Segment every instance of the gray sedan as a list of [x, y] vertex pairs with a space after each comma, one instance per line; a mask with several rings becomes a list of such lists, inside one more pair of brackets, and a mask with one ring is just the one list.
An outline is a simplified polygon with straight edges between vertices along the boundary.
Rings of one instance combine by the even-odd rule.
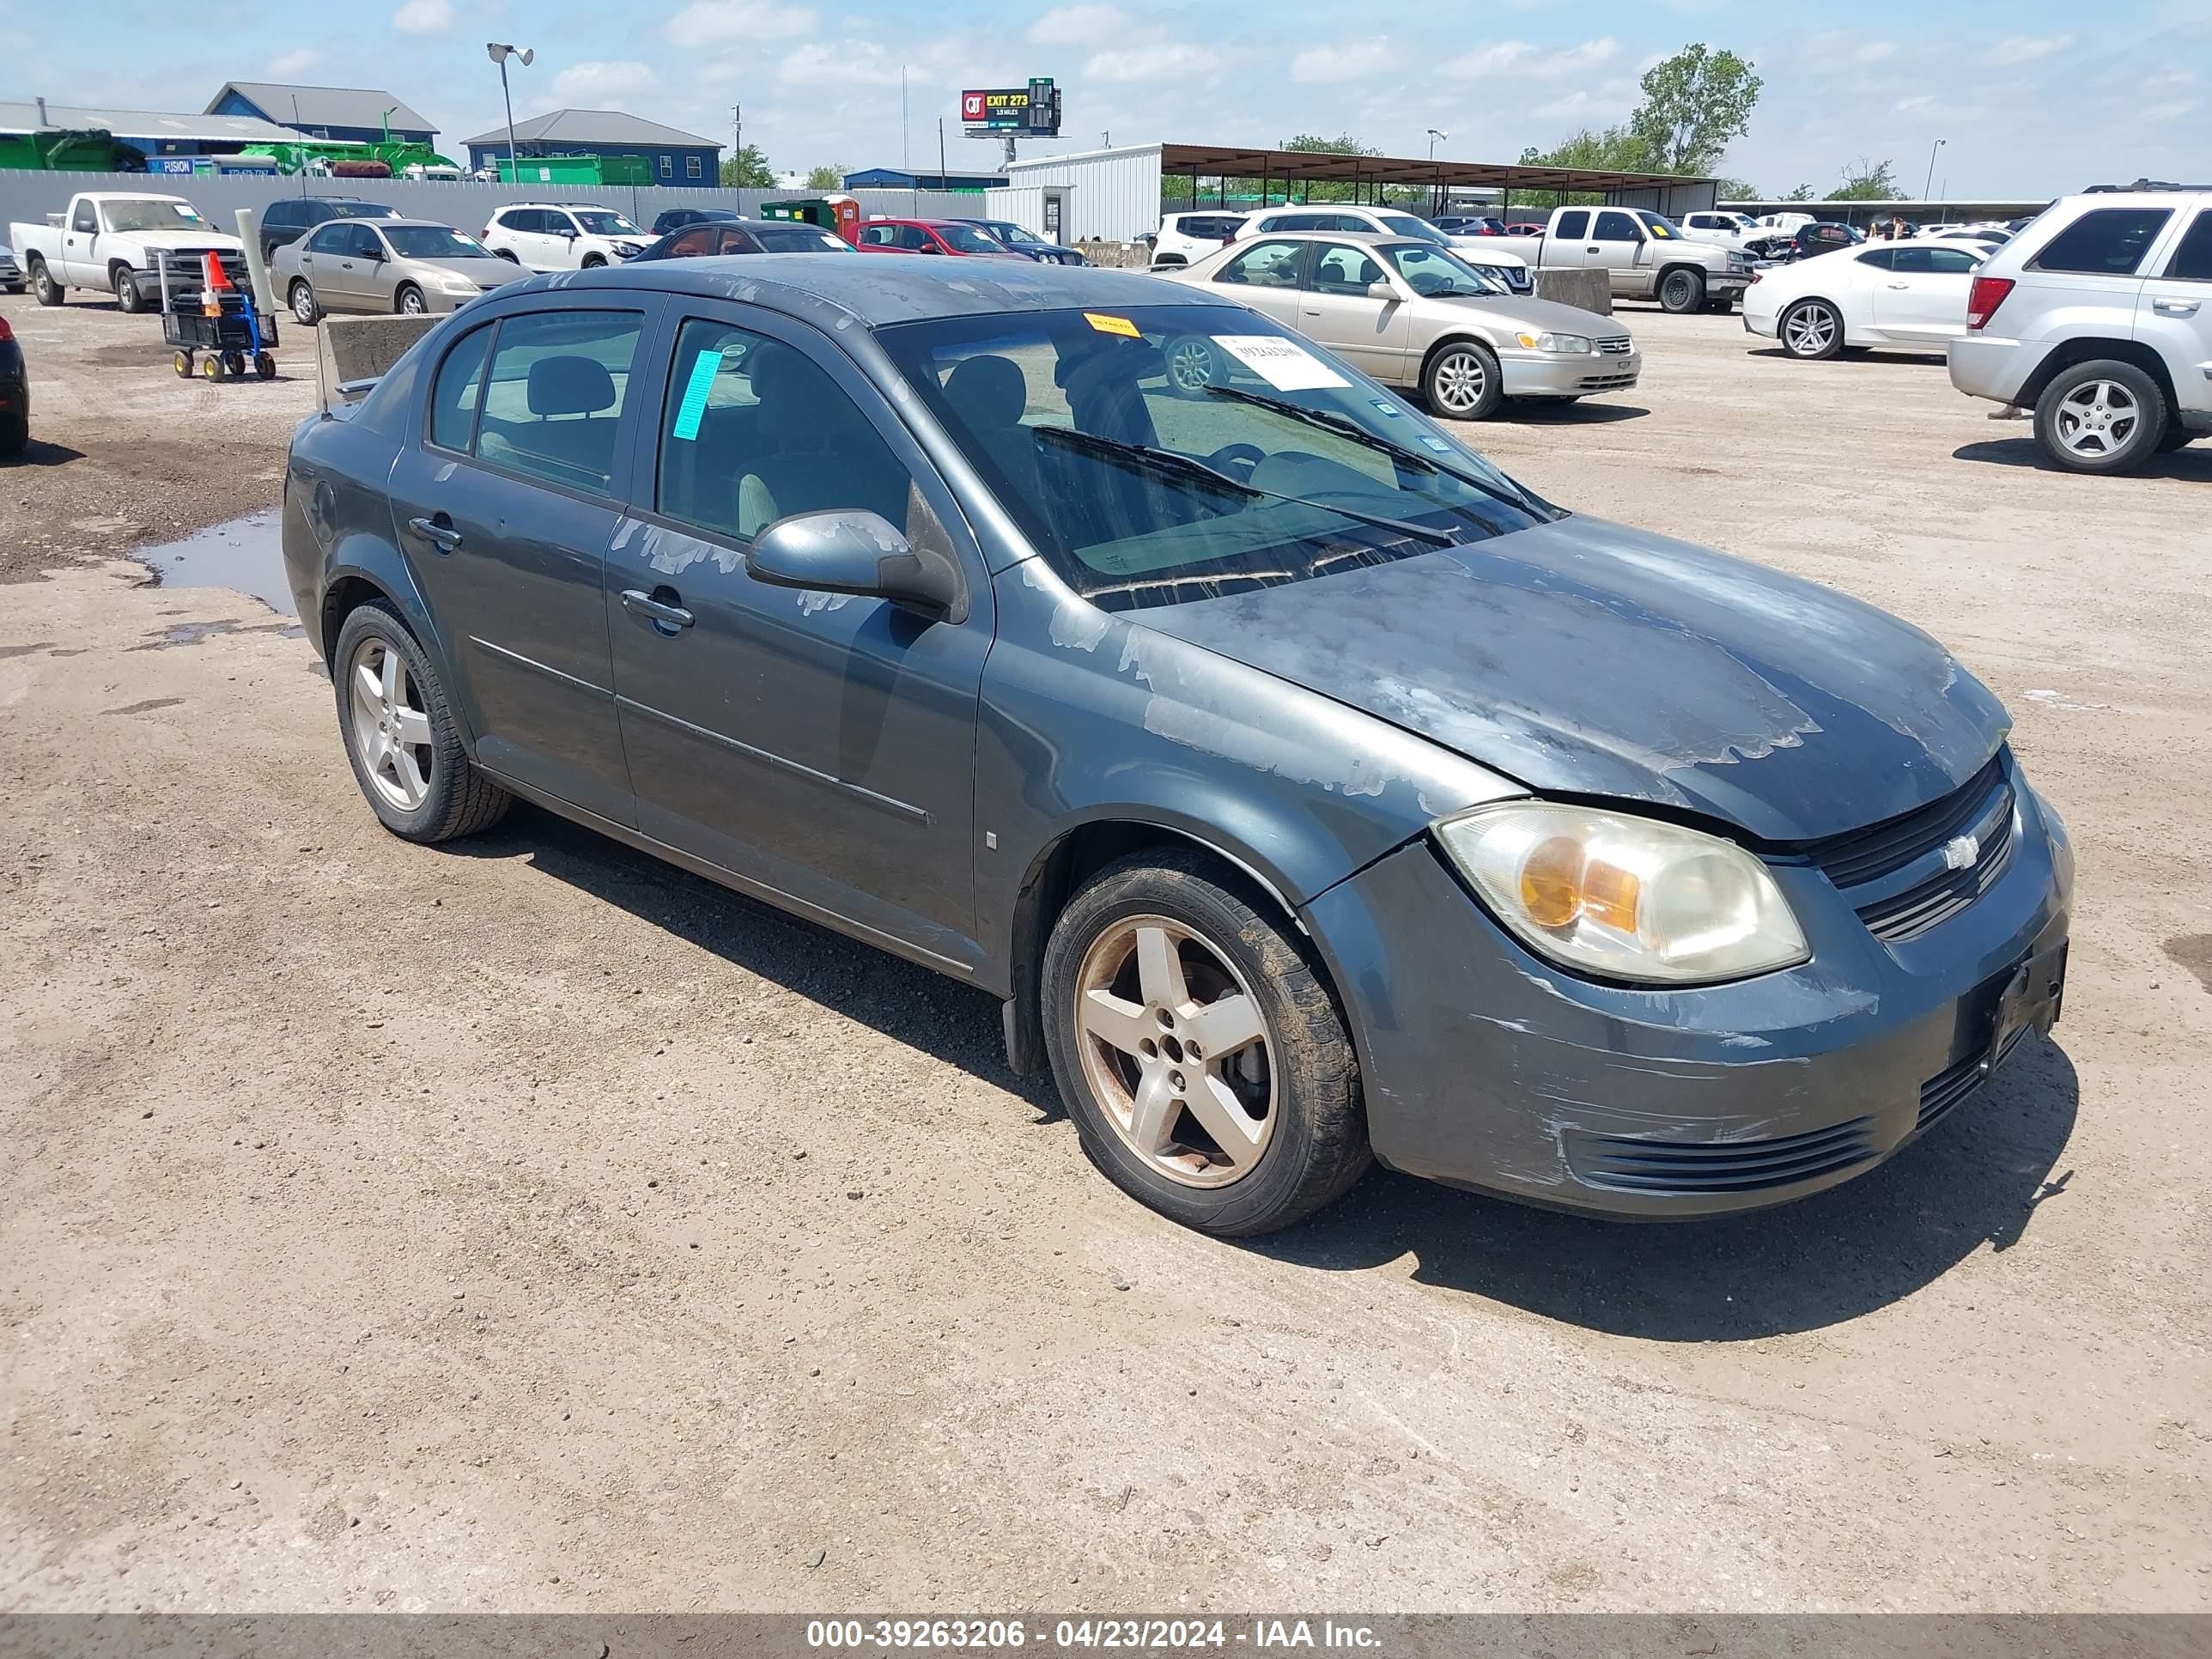
[[437, 313], [451, 311], [482, 294], [526, 275], [514, 263], [492, 255], [471, 238], [448, 226], [430, 221], [397, 219], [339, 219], [328, 222], [307, 236], [278, 248], [270, 264], [271, 279], [285, 304], [302, 324], [311, 325], [324, 313]]
[[[1419, 392], [1436, 413], [1455, 419], [1486, 419], [1510, 397], [1566, 401], [1633, 388], [1640, 374], [1640, 356], [1627, 330], [1610, 317], [1553, 302], [1516, 295], [1451, 251], [1425, 240], [1338, 233], [1272, 234], [1239, 242], [1168, 276], [1243, 305], [1323, 344], [1382, 383]], [[1195, 337], [1169, 344], [1170, 368], [1184, 389], [1200, 392], [1224, 367], [1218, 352]]]
[[[1375, 1160], [1424, 1176], [1599, 1213], [1676, 1217], [1782, 1202], [1864, 1173], [1936, 1125], [2058, 1016], [2073, 875], [2066, 835], [2010, 751], [1998, 701], [1929, 635], [1832, 590], [1547, 502], [1339, 357], [1209, 290], [1121, 271], [921, 257], [768, 255], [639, 263], [518, 282], [428, 333], [347, 417], [312, 420], [294, 434], [281, 513], [287, 576], [307, 636], [330, 665], [339, 744], [368, 806], [392, 834], [433, 843], [487, 830], [516, 798], [981, 991], [1000, 1004], [1009, 1066], [1051, 1073], [1086, 1153], [1123, 1189], [1184, 1224], [1227, 1236], [1278, 1228], [1329, 1202]], [[1197, 397], [1170, 383], [1167, 345], [1205, 339], [1224, 368]], [[425, 950], [472, 951], [448, 911], [421, 911]]]

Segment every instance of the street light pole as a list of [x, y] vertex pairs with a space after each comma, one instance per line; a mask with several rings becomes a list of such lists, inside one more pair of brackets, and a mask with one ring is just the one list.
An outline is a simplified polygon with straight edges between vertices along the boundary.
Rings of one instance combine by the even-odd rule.
[[1939, 137], [1932, 143], [1927, 179], [1923, 185], [1923, 200], [1928, 199], [1932, 187], [1937, 152], [1948, 143], [1948, 139]]
[[1449, 131], [1431, 127], [1426, 131], [1429, 142], [1428, 158], [1431, 161], [1434, 161], [1436, 143], [1441, 139], [1447, 139], [1450, 136]]
[[509, 137], [510, 183], [519, 183], [519, 161], [507, 66], [508, 56], [517, 56], [526, 68], [534, 62], [534, 50], [526, 48], [519, 49], [511, 45], [497, 43], [487, 43], [487, 55], [499, 66]]

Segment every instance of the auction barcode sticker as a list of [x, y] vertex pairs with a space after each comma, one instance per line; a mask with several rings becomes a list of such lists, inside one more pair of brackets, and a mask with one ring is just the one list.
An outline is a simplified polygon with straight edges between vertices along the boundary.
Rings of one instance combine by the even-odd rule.
[[1281, 391], [1347, 386], [1349, 381], [1295, 342], [1278, 336], [1215, 336], [1212, 343]]

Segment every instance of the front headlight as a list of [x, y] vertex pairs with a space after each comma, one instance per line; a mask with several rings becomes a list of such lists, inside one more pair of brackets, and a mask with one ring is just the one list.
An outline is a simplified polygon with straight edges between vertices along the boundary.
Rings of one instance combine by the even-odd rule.
[[1520, 801], [1480, 808], [1432, 826], [1437, 840], [1497, 917], [1533, 950], [1565, 966], [1616, 979], [1674, 984], [1711, 982], [1747, 977], [1802, 963], [1810, 954], [1802, 931], [1766, 866], [1732, 842], [1661, 822], [1565, 804]]
[[1524, 348], [1550, 353], [1570, 355], [1588, 355], [1595, 350], [1594, 342], [1588, 337], [1550, 332], [1534, 334], [1525, 333], [1517, 334], [1516, 338]]
[[462, 297], [474, 295], [481, 291], [477, 284], [465, 278], [456, 276], [447, 276], [439, 283], [440, 290], [447, 296]]

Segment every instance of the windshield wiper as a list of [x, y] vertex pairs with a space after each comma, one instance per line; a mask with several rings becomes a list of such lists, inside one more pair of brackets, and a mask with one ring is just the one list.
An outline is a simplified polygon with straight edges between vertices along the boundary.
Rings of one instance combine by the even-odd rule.
[[1502, 503], [1525, 511], [1537, 511], [1534, 502], [1522, 494], [1509, 494], [1480, 478], [1365, 429], [1342, 415], [1229, 386], [1212, 385], [1205, 388], [1207, 393], [1273, 410], [1392, 456], [1428, 473], [1446, 475]]
[[1135, 459], [1148, 465], [1161, 474], [1203, 483], [1211, 488], [1250, 499], [1267, 499], [1311, 507], [1444, 547], [1456, 545], [1456, 539], [1448, 532], [1331, 502], [1269, 490], [1238, 479], [1195, 459], [1169, 450], [1112, 439], [1069, 428], [1042, 426], [1031, 428], [1037, 437], [1048, 437], [1100, 453]]

